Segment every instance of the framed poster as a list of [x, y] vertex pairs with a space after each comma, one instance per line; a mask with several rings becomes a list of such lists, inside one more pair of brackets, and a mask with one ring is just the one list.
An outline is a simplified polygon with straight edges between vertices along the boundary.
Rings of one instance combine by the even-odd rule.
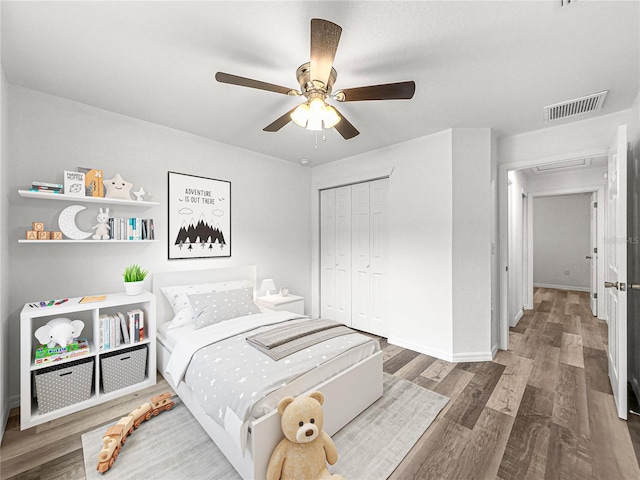
[[172, 172], [168, 172], [168, 259], [181, 259], [227, 257], [231, 257], [231, 182]]

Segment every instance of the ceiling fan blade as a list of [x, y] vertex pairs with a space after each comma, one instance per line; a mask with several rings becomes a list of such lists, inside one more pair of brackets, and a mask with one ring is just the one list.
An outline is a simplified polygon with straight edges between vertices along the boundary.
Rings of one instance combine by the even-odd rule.
[[322, 82], [326, 86], [328, 82], [341, 34], [342, 28], [338, 25], [326, 20], [314, 18], [311, 22], [310, 63], [310, 79]]
[[291, 121], [291, 115], [297, 106], [286, 113], [267, 126], [263, 128], [263, 131], [270, 132], [277, 132], [288, 123]]
[[215, 78], [218, 82], [258, 89], [283, 94], [297, 95], [300, 93], [295, 90], [285, 87], [260, 81], [221, 72], [216, 72]]
[[402, 82], [344, 89], [337, 92], [334, 96], [335, 99], [342, 102], [356, 101], [379, 100], [406, 99], [411, 99], [415, 92], [415, 81]]
[[341, 118], [341, 119], [334, 127], [346, 141], [347, 140], [359, 135], [360, 132], [345, 118], [343, 114], [336, 109], [336, 111]]

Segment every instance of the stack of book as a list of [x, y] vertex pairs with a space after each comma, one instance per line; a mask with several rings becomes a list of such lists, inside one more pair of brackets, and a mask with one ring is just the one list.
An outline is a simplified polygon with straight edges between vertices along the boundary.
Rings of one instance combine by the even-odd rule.
[[54, 193], [58, 194], [63, 193], [63, 185], [61, 184], [40, 182], [34, 181], [31, 186], [30, 191], [35, 192], [39, 192]]
[[80, 338], [65, 347], [57, 345], [56, 347], [49, 347], [46, 345], [41, 345], [36, 349], [35, 356], [35, 363], [36, 365], [55, 362], [68, 359], [81, 357], [90, 353], [90, 349], [88, 339]]
[[109, 225], [110, 239], [119, 240], [154, 240], [155, 238], [153, 219], [131, 218], [109, 218]]
[[98, 347], [99, 351], [104, 351], [125, 345], [137, 343], [144, 340], [144, 312], [140, 309], [135, 309], [130, 311], [125, 315], [119, 312], [113, 315], [103, 314], [99, 316], [99, 340]]

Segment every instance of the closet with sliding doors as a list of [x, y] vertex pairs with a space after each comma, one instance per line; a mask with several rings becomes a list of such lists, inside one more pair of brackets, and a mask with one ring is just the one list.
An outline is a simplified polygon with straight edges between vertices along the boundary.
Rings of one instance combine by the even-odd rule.
[[328, 189], [320, 191], [320, 276], [320, 308], [321, 318], [335, 320], [355, 329], [387, 337], [388, 241], [387, 215], [388, 178], [376, 180]]

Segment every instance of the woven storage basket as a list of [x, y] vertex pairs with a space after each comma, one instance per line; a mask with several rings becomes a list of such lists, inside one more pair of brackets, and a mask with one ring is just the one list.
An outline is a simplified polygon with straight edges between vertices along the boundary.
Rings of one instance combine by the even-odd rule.
[[109, 393], [144, 381], [146, 373], [148, 349], [146, 344], [110, 353], [104, 354], [100, 356], [101, 375], [101, 381], [104, 393]]
[[88, 358], [40, 369], [34, 372], [39, 414], [47, 413], [85, 400], [90, 400], [92, 390], [94, 369], [94, 358]]

